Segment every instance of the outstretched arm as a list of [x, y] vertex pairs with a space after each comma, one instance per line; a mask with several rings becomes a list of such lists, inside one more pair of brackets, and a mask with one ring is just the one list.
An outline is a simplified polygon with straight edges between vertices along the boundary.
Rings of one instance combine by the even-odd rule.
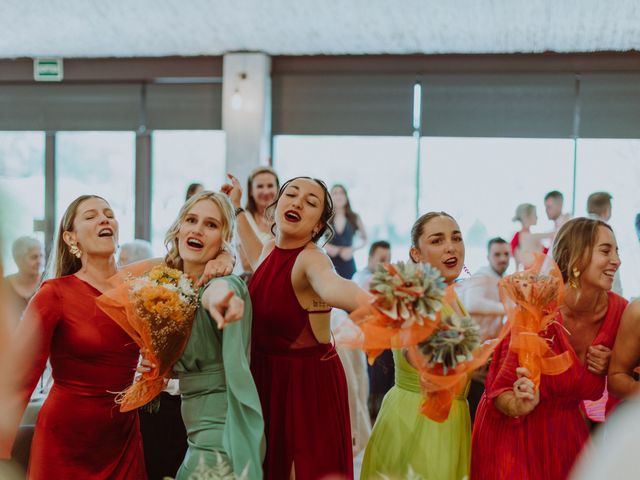
[[238, 296], [228, 283], [221, 279], [212, 281], [203, 293], [201, 301], [203, 306], [217, 323], [218, 328], [222, 329], [226, 325], [230, 323], [241, 319], [244, 314], [244, 300]]
[[305, 250], [304, 255], [304, 266], [307, 279], [313, 289], [326, 303], [332, 307], [341, 309], [350, 312], [357, 309], [365, 301], [370, 298], [370, 294], [361, 288], [354, 282], [340, 277], [336, 272], [328, 256], [319, 249], [313, 249]]

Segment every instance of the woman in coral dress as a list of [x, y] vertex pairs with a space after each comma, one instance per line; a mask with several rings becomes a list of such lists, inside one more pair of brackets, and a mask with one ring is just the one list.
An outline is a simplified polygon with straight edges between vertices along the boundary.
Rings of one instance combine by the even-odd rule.
[[39, 414], [32, 443], [28, 473], [28, 479], [144, 480], [146, 476], [137, 411], [120, 413], [114, 401], [115, 393], [121, 391], [131, 383], [138, 358], [138, 348], [123, 330], [96, 306], [96, 298], [110, 287], [106, 280], [116, 273], [115, 253], [118, 234], [118, 224], [108, 203], [98, 196], [82, 196], [72, 202], [62, 218], [55, 250], [55, 271], [52, 279], [45, 282], [30, 303], [15, 333], [11, 348], [12, 361], [7, 386], [3, 391], [0, 405], [3, 421], [11, 420], [0, 433], [0, 456], [8, 459], [22, 413], [50, 355], [54, 384]]
[[[448, 419], [441, 423], [431, 420], [420, 413], [421, 405], [424, 400], [417, 370], [410, 364], [402, 350], [393, 350], [395, 369], [395, 385], [385, 396], [365, 452], [361, 474], [361, 480], [377, 480], [387, 478], [410, 478], [410, 471], [425, 479], [451, 480], [461, 480], [467, 477], [469, 470], [471, 435], [470, 413], [466, 398], [468, 387], [453, 401]], [[460, 229], [456, 221], [445, 212], [431, 212], [419, 217], [412, 229], [411, 260], [417, 263], [428, 263], [440, 270], [447, 284], [452, 284], [459, 276], [463, 267], [465, 251]], [[449, 314], [467, 315], [458, 299], [454, 305], [443, 304], [442, 311]]]
[[610, 291], [615, 273], [620, 265], [615, 237], [610, 227], [603, 222], [582, 218], [568, 221], [559, 231], [554, 244], [553, 254], [566, 283], [564, 299], [557, 316], [557, 322], [551, 324], [544, 335], [554, 353], [570, 352], [573, 362], [571, 367], [562, 374], [552, 376], [542, 375], [539, 390], [535, 392], [527, 370], [519, 367], [517, 355], [509, 351], [509, 337], [505, 338], [495, 352], [487, 379], [485, 393], [480, 402], [474, 424], [471, 473], [473, 479], [561, 480], [567, 478], [589, 435], [589, 428], [583, 416], [581, 404], [585, 400], [597, 400], [602, 396], [611, 352], [622, 313], [627, 301]]
[[337, 275], [328, 257], [315, 243], [325, 236], [333, 211], [331, 199], [324, 183], [314, 179], [299, 177], [286, 182], [280, 190], [273, 211], [276, 239], [263, 247], [239, 208], [241, 194], [239, 182], [231, 176], [232, 184], [225, 187], [236, 207], [238, 229], [244, 250], [254, 266], [254, 275], [249, 285], [253, 309], [252, 354], [251, 365], [263, 408], [267, 442], [267, 454], [264, 466], [265, 478], [276, 480], [313, 480], [335, 475], [349, 479], [353, 477], [353, 469], [349, 411], [346, 380], [341, 362], [330, 340], [330, 309], [336, 307], [350, 312], [358, 307], [357, 296], [367, 294], [354, 283]]

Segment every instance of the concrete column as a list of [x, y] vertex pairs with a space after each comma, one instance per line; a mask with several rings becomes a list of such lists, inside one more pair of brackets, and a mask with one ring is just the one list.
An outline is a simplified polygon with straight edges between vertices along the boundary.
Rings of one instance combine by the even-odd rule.
[[236, 175], [244, 186], [248, 173], [259, 165], [267, 165], [270, 157], [271, 138], [271, 80], [270, 76], [271, 60], [268, 55], [261, 53], [229, 53], [224, 56], [223, 65], [223, 96], [222, 127], [226, 134], [226, 165], [227, 171]]

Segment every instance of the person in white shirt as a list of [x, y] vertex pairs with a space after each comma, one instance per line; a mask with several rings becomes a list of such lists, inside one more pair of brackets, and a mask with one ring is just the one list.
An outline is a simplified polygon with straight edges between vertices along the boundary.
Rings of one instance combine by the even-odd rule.
[[[509, 244], [503, 238], [497, 237], [489, 240], [488, 245], [488, 257], [489, 265], [481, 268], [468, 280], [464, 282], [460, 293], [462, 301], [470, 315], [480, 327], [481, 342], [497, 337], [502, 329], [505, 312], [504, 306], [500, 300], [498, 285], [509, 266], [511, 256]], [[477, 406], [484, 391], [484, 384], [488, 368], [484, 367], [474, 372], [468, 397], [472, 421], [474, 419]]]
[[545, 195], [544, 200], [545, 209], [548, 219], [554, 222], [554, 230], [557, 232], [563, 224], [571, 218], [570, 214], [562, 212], [564, 198], [562, 193], [556, 190], [549, 192]]
[[[607, 192], [595, 192], [590, 194], [587, 200], [587, 209], [588, 217], [596, 220], [600, 220], [608, 224], [612, 214], [612, 195]], [[623, 296], [623, 290], [620, 277], [620, 270], [617, 270], [614, 277], [614, 282], [611, 290], [618, 295]]]

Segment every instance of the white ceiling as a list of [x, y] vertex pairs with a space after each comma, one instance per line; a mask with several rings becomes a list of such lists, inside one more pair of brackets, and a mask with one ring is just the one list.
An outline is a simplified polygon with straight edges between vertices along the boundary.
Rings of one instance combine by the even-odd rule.
[[640, 48], [640, 1], [636, 0], [126, 0], [0, 0], [0, 57], [57, 55], [67, 57], [198, 55], [215, 55], [242, 50], [263, 51], [272, 55], [329, 54], [501, 53], [554, 51], [561, 52], [621, 51]]

